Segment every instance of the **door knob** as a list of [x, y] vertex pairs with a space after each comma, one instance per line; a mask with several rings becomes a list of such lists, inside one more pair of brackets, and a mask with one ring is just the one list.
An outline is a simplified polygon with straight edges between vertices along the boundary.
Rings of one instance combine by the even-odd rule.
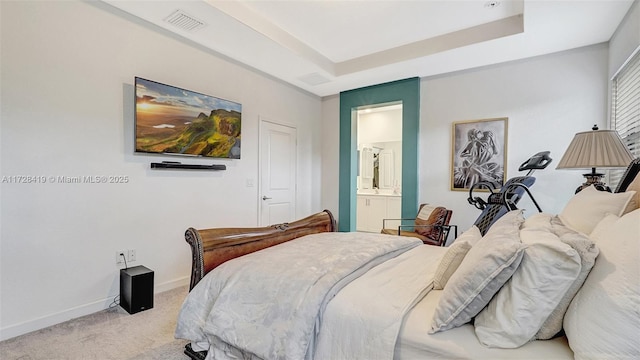
[[264, 196], [263, 195], [262, 200], [268, 200], [273, 198], [265, 196]]

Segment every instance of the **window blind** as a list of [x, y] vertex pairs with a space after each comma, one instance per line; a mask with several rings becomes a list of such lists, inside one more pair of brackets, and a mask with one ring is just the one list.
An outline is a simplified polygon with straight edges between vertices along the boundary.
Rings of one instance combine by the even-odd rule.
[[[640, 51], [636, 51], [635, 55], [625, 64], [612, 80], [612, 97], [610, 123], [610, 129], [617, 130], [623, 142], [629, 149], [635, 158], [640, 157]], [[624, 169], [620, 170], [611, 171], [609, 175], [609, 184], [613, 190], [617, 185], [624, 173]]]

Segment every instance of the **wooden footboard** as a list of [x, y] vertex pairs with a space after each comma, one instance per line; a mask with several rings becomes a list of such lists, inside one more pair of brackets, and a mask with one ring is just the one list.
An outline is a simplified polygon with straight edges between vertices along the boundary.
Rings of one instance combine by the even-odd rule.
[[256, 228], [216, 228], [199, 230], [192, 228], [187, 229], [184, 237], [191, 247], [192, 253], [192, 266], [190, 286], [190, 290], [211, 270], [228, 260], [294, 239], [305, 235], [323, 232], [332, 232], [336, 231], [335, 219], [329, 210], [324, 211], [290, 223], [286, 223]]

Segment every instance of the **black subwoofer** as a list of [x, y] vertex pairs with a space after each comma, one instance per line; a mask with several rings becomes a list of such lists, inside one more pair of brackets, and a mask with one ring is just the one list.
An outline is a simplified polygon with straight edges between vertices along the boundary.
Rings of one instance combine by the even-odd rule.
[[154, 284], [154, 272], [143, 266], [137, 266], [126, 269], [120, 269], [120, 306], [129, 313], [132, 314], [145, 310], [153, 308]]

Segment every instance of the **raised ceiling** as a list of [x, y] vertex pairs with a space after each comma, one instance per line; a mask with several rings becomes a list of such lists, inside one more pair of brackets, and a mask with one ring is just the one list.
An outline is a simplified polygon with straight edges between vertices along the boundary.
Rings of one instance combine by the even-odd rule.
[[480, 0], [364, 1], [270, 1], [202, 0], [180, 1], [137, 1], [103, 0], [111, 5], [198, 44], [319, 96], [325, 96], [356, 88], [412, 77], [425, 77], [561, 51], [608, 41], [632, 4], [634, 0], [513, 0], [491, 1]]

